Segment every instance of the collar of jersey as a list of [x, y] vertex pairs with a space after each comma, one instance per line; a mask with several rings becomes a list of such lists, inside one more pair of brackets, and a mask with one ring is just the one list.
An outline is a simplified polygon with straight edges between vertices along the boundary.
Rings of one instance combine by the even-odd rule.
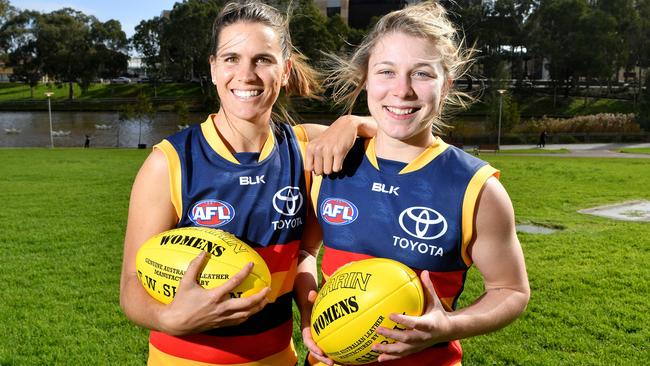
[[[428, 147], [418, 156], [407, 164], [398, 174], [404, 174], [416, 171], [425, 166], [432, 161], [439, 155], [448, 148], [448, 145], [438, 137], [434, 137], [434, 143]], [[375, 136], [371, 139], [366, 141], [366, 157], [377, 170], [380, 170], [375, 151]]]
[[[201, 129], [204, 136], [211, 148], [219, 155], [230, 162], [240, 165], [240, 163], [229, 150], [218, 133], [215, 125], [216, 121], [213, 123], [214, 118], [216, 118], [216, 114], [210, 114], [207, 118], [201, 125]], [[275, 145], [275, 138], [270, 125], [269, 128], [270, 132], [261, 150], [258, 162], [261, 162], [270, 155]]]

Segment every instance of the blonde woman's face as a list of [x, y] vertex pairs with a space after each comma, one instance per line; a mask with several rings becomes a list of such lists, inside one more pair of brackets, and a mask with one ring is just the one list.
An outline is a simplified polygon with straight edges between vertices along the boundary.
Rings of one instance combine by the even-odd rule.
[[366, 85], [369, 111], [378, 123], [379, 132], [390, 138], [406, 142], [412, 139], [418, 139], [427, 134], [431, 134], [430, 124], [431, 118], [439, 113], [441, 102], [444, 98], [446, 77], [435, 46], [428, 40], [400, 33], [390, 33], [380, 38], [369, 57], [368, 74]]
[[232, 117], [249, 122], [268, 123], [273, 105], [276, 101], [279, 95], [281, 87], [287, 83], [290, 64], [283, 59], [279, 36], [271, 27], [258, 23], [237, 22], [226, 27], [221, 31], [216, 56], [211, 59], [211, 69], [212, 79], [217, 88], [222, 110]]

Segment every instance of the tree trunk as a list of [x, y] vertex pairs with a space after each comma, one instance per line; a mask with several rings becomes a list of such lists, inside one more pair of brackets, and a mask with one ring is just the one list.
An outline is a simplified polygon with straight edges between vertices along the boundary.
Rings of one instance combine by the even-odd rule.
[[74, 81], [69, 81], [69, 100], [73, 100], [74, 99], [73, 82]]

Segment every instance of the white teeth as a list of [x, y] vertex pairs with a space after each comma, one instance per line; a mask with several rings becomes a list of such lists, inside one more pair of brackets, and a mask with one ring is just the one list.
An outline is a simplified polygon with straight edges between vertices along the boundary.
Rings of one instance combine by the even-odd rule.
[[260, 95], [262, 91], [258, 90], [233, 90], [233, 93], [238, 97], [245, 98], [249, 98]]
[[386, 109], [392, 113], [399, 115], [405, 115], [413, 113], [416, 110], [413, 108], [402, 108], [390, 107], [386, 107]]

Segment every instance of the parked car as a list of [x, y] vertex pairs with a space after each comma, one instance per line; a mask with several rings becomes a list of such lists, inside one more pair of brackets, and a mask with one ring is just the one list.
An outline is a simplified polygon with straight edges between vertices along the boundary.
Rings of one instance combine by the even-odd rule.
[[127, 84], [131, 83], [131, 79], [127, 77], [118, 77], [110, 80], [111, 84]]

